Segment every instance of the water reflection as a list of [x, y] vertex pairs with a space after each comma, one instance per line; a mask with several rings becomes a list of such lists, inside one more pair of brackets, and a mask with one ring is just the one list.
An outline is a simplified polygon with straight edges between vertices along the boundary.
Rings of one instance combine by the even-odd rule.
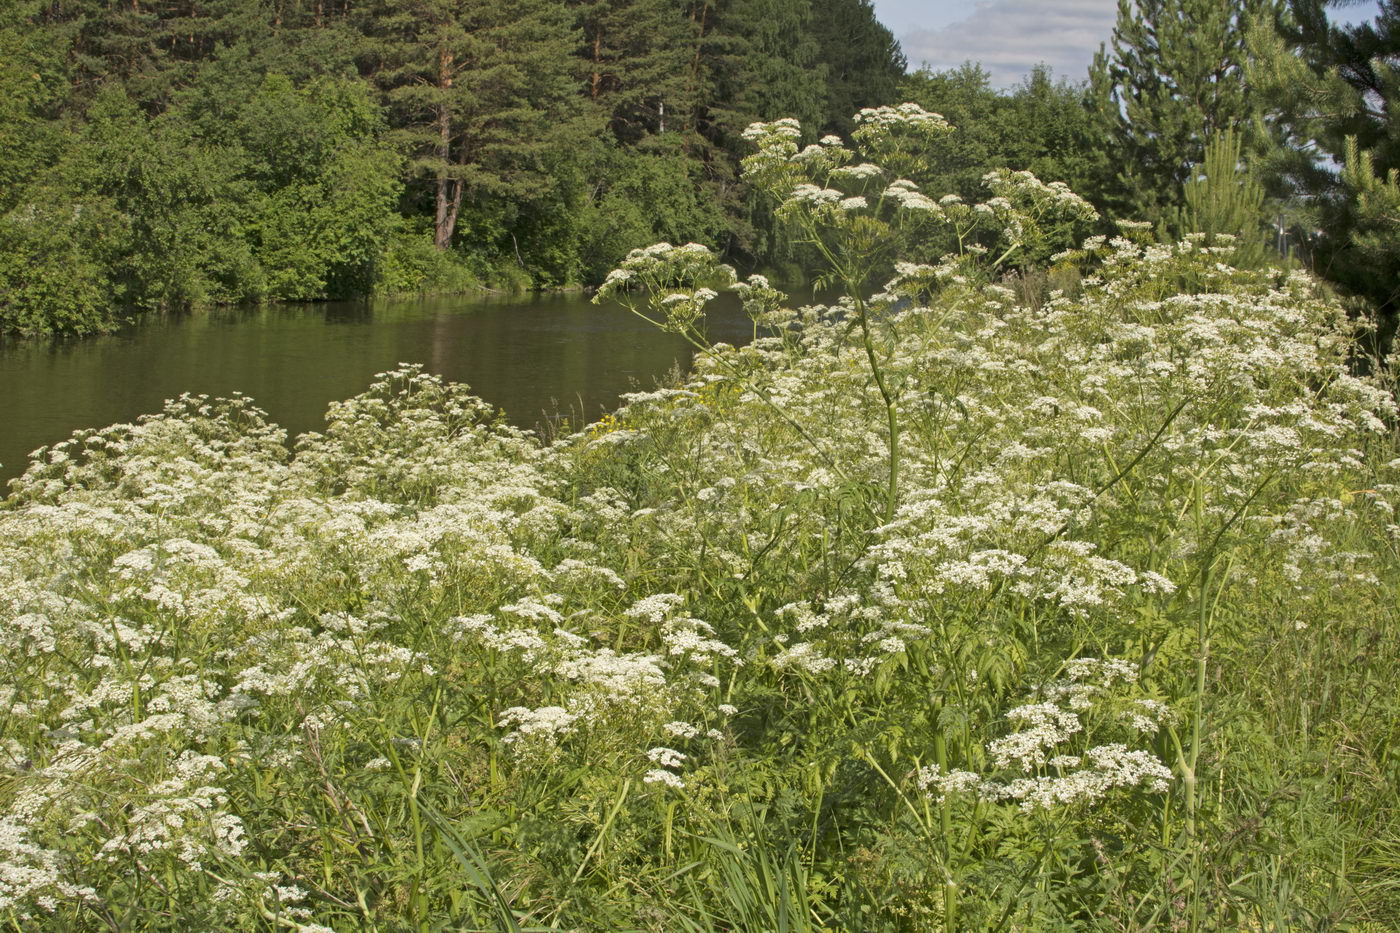
[[[19, 475], [31, 450], [62, 439], [77, 428], [104, 426], [160, 409], [164, 400], [185, 392], [214, 395], [247, 394], [293, 434], [321, 428], [327, 403], [362, 392], [373, 375], [403, 362], [418, 362], [445, 378], [466, 383], [520, 426], [533, 427], [556, 412], [578, 411], [591, 420], [615, 404], [620, 393], [649, 387], [675, 364], [688, 364], [689, 348], [679, 337], [659, 332], [618, 306], [593, 306], [582, 294], [493, 298], [458, 298], [403, 302], [354, 302], [234, 309], [151, 319], [117, 333], [96, 338], [0, 343], [0, 480]], [[711, 338], [740, 344], [750, 337], [749, 325], [736, 304], [727, 303], [712, 313]]]
[[336, 302], [323, 305], [325, 323], [330, 324], [363, 324], [372, 320], [374, 312], [372, 302]]

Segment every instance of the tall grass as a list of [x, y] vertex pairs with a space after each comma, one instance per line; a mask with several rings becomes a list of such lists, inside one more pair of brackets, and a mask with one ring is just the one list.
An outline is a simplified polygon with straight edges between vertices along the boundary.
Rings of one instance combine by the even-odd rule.
[[[0, 510], [0, 767], [0, 915], [13, 930], [481, 930], [910, 931], [1386, 929], [1400, 922], [1399, 724], [1395, 406], [1379, 379], [1352, 375], [1347, 317], [1300, 274], [1228, 267], [1223, 245], [1092, 239], [1055, 260], [1083, 273], [1077, 292], [1027, 298], [1001, 285], [997, 258], [1073, 233], [1073, 196], [1025, 176], [997, 176], [985, 207], [932, 200], [873, 160], [909, 158], [933, 120], [902, 108], [866, 115], [858, 152], [833, 139], [799, 150], [790, 123], [755, 128], [755, 174], [833, 255], [891, 278], [842, 276], [857, 294], [830, 307], [792, 308], [762, 279], [737, 283], [761, 333], [750, 347], [707, 346], [701, 316], [708, 289], [735, 281], [702, 247], [659, 247], [633, 255], [609, 288], [706, 347], [689, 377], [631, 397], [613, 417], [547, 445], [505, 426], [470, 392], [407, 366], [383, 375], [287, 453], [281, 433], [247, 400], [176, 399], [160, 414], [42, 450]], [[935, 266], [904, 262], [902, 249], [948, 224], [965, 248]]]

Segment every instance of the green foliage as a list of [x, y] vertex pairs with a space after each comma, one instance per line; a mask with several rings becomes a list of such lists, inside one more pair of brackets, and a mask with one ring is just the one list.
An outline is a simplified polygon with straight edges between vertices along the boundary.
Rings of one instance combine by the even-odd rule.
[[1024, 134], [1037, 132], [1037, 127], [1023, 124], [1011, 117], [1009, 99], [991, 88], [989, 72], [970, 62], [960, 68], [941, 71], [920, 70], [908, 76], [901, 88], [903, 97], [945, 117], [956, 130], [937, 141], [921, 183], [930, 190], [956, 194], [965, 199], [974, 197], [981, 189], [981, 179], [990, 169], [1002, 167], [1029, 168], [1015, 163], [1012, 151]]
[[[345, 930], [934, 931], [1387, 928], [1400, 919], [1394, 876], [1400, 821], [1396, 784], [1400, 470], [1388, 386], [1350, 371], [1351, 324], [1304, 273], [1232, 268], [1216, 247], [1091, 237], [1067, 260], [1084, 266], [1081, 290], [1029, 306], [997, 280], [999, 254], [970, 249], [933, 267], [902, 262], [922, 230], [978, 219], [991, 242], [1026, 244], [1074, 203], [1061, 191], [1003, 171], [985, 211], [942, 204], [898, 176], [947, 124], [910, 105], [866, 114], [853, 143], [803, 146], [794, 120], [754, 126], [748, 172], [829, 256], [848, 293], [831, 305], [793, 307], [760, 276], [742, 281], [706, 247], [658, 244], [629, 254], [607, 288], [699, 342], [711, 286], [732, 284], [762, 333], [748, 347], [708, 346], [687, 377], [631, 396], [616, 414], [549, 445], [506, 426], [489, 404], [410, 365], [383, 374], [293, 445], [246, 399], [181, 398], [136, 423], [85, 432], [38, 454], [0, 510], [0, 686], [8, 711], [0, 756], [0, 912], [22, 930]], [[439, 255], [424, 224], [412, 249]]]
[[1101, 49], [1090, 71], [1092, 98], [1106, 140], [1112, 148], [1117, 172], [1111, 206], [1117, 215], [1158, 221], [1166, 219], [1175, 207], [1192, 165], [1202, 161], [1206, 140], [1227, 129], [1236, 129], [1247, 157], [1272, 147], [1274, 130], [1262, 120], [1263, 112], [1243, 80], [1251, 58], [1245, 36], [1252, 25], [1272, 22], [1282, 8], [1281, 0], [1237, 0], [1228, 4], [1209, 0], [1120, 0], [1110, 52]]
[[391, 231], [400, 224], [395, 211], [402, 186], [398, 179], [401, 157], [382, 140], [386, 128], [380, 110], [363, 83], [320, 79], [297, 91], [283, 76], [268, 76], [239, 114], [237, 129], [248, 176], [260, 190], [243, 234], [251, 240], [266, 283], [261, 297], [284, 300], [351, 297], [367, 294], [376, 283], [378, 262]]
[[39, 8], [38, 2], [8, 4], [0, 13], [0, 214], [12, 208], [21, 189], [53, 155], [61, 140], [61, 133], [54, 123], [55, 112], [62, 97], [62, 87], [67, 75], [67, 68], [53, 35], [23, 28]]
[[1226, 130], [1206, 143], [1203, 163], [1183, 187], [1184, 207], [1177, 210], [1172, 227], [1174, 236], [1181, 237], [1194, 233], [1204, 234], [1207, 246], [1232, 245], [1231, 263], [1240, 268], [1257, 268], [1271, 258], [1264, 238], [1267, 219], [1264, 187], [1242, 162], [1241, 143], [1232, 130]]
[[102, 245], [118, 234], [120, 219], [105, 203], [66, 204], [47, 209], [37, 206], [0, 217], [0, 241], [6, 245], [0, 252], [0, 329], [33, 336], [58, 331], [82, 334], [108, 330], [119, 321], [111, 297], [113, 287], [103, 263], [91, 253], [94, 245]]
[[[574, 0], [369, 0], [121, 2], [20, 0], [0, 11], [0, 213], [17, 212], [1, 229], [12, 239], [35, 211], [65, 211], [100, 202], [115, 219], [106, 241], [73, 246], [108, 294], [108, 310], [45, 288], [24, 293], [40, 305], [5, 315], [29, 331], [94, 331], [131, 312], [253, 300], [311, 300], [474, 286], [547, 287], [593, 284], [628, 250], [658, 237], [710, 241], [751, 262], [786, 256], [789, 246], [738, 179], [742, 128], [755, 118], [797, 112], [817, 127], [860, 105], [888, 102], [904, 60], [867, 0]], [[428, 258], [417, 247], [425, 223], [442, 257]], [[32, 238], [0, 246], [32, 256]]]
[[1061, 79], [1056, 81], [1047, 69], [1037, 66], [1026, 79], [1012, 91], [1008, 121], [1015, 131], [1012, 135], [1016, 143], [1000, 167], [1029, 170], [1041, 178], [1063, 182], [1096, 205], [1102, 201], [1110, 172], [1111, 155], [1101, 144], [1101, 128], [1088, 108], [1089, 94], [1086, 85]]
[[716, 202], [705, 197], [705, 189], [691, 173], [701, 169], [680, 157], [681, 138], [675, 135], [658, 139], [656, 149], [647, 151], [614, 148], [600, 162], [606, 182], [580, 214], [581, 249], [585, 281], [599, 281], [631, 250], [661, 240], [673, 242], [718, 242], [728, 223]]
[[410, 151], [410, 169], [432, 185], [435, 243], [444, 250], [452, 245], [461, 210], [475, 208], [488, 199], [524, 202], [546, 198], [550, 184], [544, 156], [565, 143], [580, 104], [575, 83], [580, 68], [571, 54], [578, 46], [578, 34], [566, 7], [542, 0], [495, 0], [486, 4], [461, 0], [382, 0], [362, 12], [360, 21], [366, 41], [362, 58], [393, 111], [396, 131]]
[[683, 16], [675, 0], [572, 0], [579, 27], [588, 106], [621, 143], [632, 144], [673, 131], [691, 130], [702, 93], [694, 69], [704, 27], [693, 17]]
[[439, 294], [460, 294], [481, 286], [481, 282], [465, 265], [457, 253], [437, 249], [433, 242], [432, 231], [425, 228], [414, 232], [406, 223], [404, 228], [391, 234], [376, 270], [375, 293], [381, 295]]
[[1063, 182], [1092, 202], [1101, 203], [1108, 170], [1108, 158], [1098, 140], [1099, 131], [1088, 108], [1086, 87], [1054, 80], [1047, 69], [1037, 66], [1021, 85], [1001, 94], [990, 86], [990, 74], [976, 64], [943, 71], [920, 70], [908, 76], [901, 88], [901, 96], [945, 117], [957, 130], [937, 141], [920, 181], [926, 190], [954, 193], [967, 200], [980, 196], [984, 175], [997, 168], [1029, 171], [1042, 178]]
[[[737, 179], [740, 129], [753, 119], [794, 112], [813, 128], [849, 132], [851, 111], [893, 100], [904, 59], [866, 0], [712, 0], [681, 6], [662, 0], [589, 0], [563, 5], [511, 0], [465, 6], [455, 0], [383, 0], [367, 5], [292, 2], [271, 10], [249, 0], [118, 5], [75, 0], [61, 7], [12, 4], [1, 24], [5, 210], [110, 201], [127, 239], [84, 252], [111, 284], [112, 304], [127, 309], [176, 308], [211, 302], [336, 297], [462, 281], [450, 269], [469, 267], [475, 280], [552, 285], [593, 282], [624, 252], [654, 237], [712, 242], [743, 261], [804, 265], [812, 260]], [[1101, 145], [1082, 90], [1038, 70], [1010, 94], [995, 94], [977, 69], [913, 76], [905, 96], [953, 119], [961, 131], [942, 141], [921, 184], [972, 199], [991, 168], [1009, 167], [1064, 181], [1094, 201], [1167, 214], [1187, 166], [1200, 160], [1201, 128], [1251, 117], [1232, 87], [1242, 62], [1241, 27], [1273, 9], [1209, 10], [1154, 4], [1122, 9], [1114, 50], [1098, 66], [1091, 101], [1117, 137], [1118, 150]], [[413, 251], [395, 230], [417, 228], [431, 219], [436, 245], [462, 254], [431, 275], [423, 263], [385, 260], [391, 239], [401, 259]], [[1110, 184], [1111, 163], [1148, 174]], [[145, 167], [136, 170], [122, 152], [139, 153]]]
[[[1400, 247], [1400, 168], [1392, 167], [1381, 177], [1376, 167], [1372, 150], [1361, 151], [1354, 137], [1349, 137], [1344, 148], [1345, 161], [1341, 178], [1354, 205], [1351, 239], [1357, 262], [1370, 266], [1377, 274], [1394, 267]], [[1394, 286], [1382, 299], [1388, 306], [1393, 304], [1400, 286]]]
[[826, 106], [821, 94], [826, 85], [826, 69], [814, 28], [817, 16], [811, 3], [791, 0], [734, 0], [719, 5], [716, 29], [710, 37], [710, 54], [706, 57], [707, 79], [718, 89], [716, 106], [711, 105], [709, 119], [728, 130], [731, 142], [738, 139], [738, 131], [755, 119], [772, 119], [789, 114], [809, 123], [819, 122]]
[[285, 77], [273, 75], [220, 100], [223, 112], [216, 122], [203, 111], [209, 96], [197, 92], [182, 97], [164, 115], [148, 117], [119, 88], [106, 88], [91, 101], [80, 139], [29, 185], [9, 215], [6, 240], [17, 251], [28, 250], [19, 234], [33, 215], [99, 213], [103, 224], [52, 256], [94, 273], [73, 280], [86, 297], [61, 301], [52, 291], [13, 292], [10, 303], [27, 305], [25, 331], [89, 331], [107, 328], [121, 309], [162, 310], [252, 299], [302, 300], [365, 294], [373, 287], [385, 241], [398, 224], [400, 157], [382, 140], [386, 130], [379, 107], [363, 83], [321, 78], [298, 90]]
[[1387, 351], [1398, 319], [1396, 282], [1400, 267], [1389, 175], [1400, 165], [1400, 133], [1392, 116], [1398, 92], [1395, 52], [1400, 48], [1400, 12], [1393, 3], [1382, 3], [1374, 20], [1343, 27], [1330, 22], [1325, 0], [1289, 0], [1288, 15], [1275, 24], [1261, 24], [1249, 37], [1256, 64], [1249, 75], [1272, 120], [1286, 131], [1288, 143], [1271, 152], [1270, 178], [1296, 199], [1291, 234], [1316, 272], [1380, 312], [1380, 351]]
[[[877, 20], [873, 4], [868, 0], [813, 0], [811, 28], [819, 43], [820, 57], [826, 68], [826, 105], [820, 124], [823, 132], [850, 133], [854, 128], [852, 115], [867, 107], [889, 104], [899, 100], [899, 89], [908, 63], [892, 33]], [[804, 117], [802, 110], [790, 109], [778, 114], [759, 114], [760, 117], [785, 116]]]
[[236, 166], [221, 148], [201, 146], [181, 123], [148, 118], [123, 91], [113, 86], [100, 93], [90, 107], [80, 144], [70, 149], [30, 192], [30, 198], [51, 198], [57, 203], [81, 204], [90, 199], [106, 200], [123, 219], [122, 235], [110, 252], [110, 277], [116, 286], [120, 303], [142, 310], [179, 309], [193, 304], [241, 298], [239, 287], [254, 265], [248, 246], [237, 235], [245, 186], [236, 175]]

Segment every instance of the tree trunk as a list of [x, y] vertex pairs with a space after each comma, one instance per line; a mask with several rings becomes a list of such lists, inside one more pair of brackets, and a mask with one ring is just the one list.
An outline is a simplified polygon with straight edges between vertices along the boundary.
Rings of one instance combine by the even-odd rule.
[[441, 250], [448, 248], [451, 241], [452, 227], [456, 223], [449, 224], [449, 214], [451, 210], [451, 181], [448, 176], [446, 164], [450, 155], [450, 125], [445, 107], [439, 109], [439, 142], [435, 152], [444, 164], [439, 167], [436, 182], [435, 241], [435, 246]]
[[436, 179], [435, 246], [442, 251], [450, 246], [462, 195], [460, 179], [455, 182], [449, 178], [447, 169], [451, 158], [451, 108], [446, 96], [452, 85], [452, 54], [444, 48], [439, 53], [438, 89], [444, 93], [437, 106], [437, 121], [438, 139], [434, 153], [440, 161]]
[[[703, 49], [708, 27], [708, 18], [711, 4], [709, 0], [705, 0], [698, 8], [692, 7], [691, 20], [696, 27], [694, 52], [689, 66], [688, 91], [688, 99], [694, 102], [699, 83]], [[693, 128], [694, 108], [692, 105], [691, 111], [682, 118], [682, 130], [687, 131]], [[690, 154], [688, 139], [685, 145], [686, 156]]]
[[601, 72], [601, 32], [594, 38], [593, 61], [594, 68], [591, 75], [590, 84], [590, 98], [596, 101], [600, 95]]
[[449, 186], [451, 192], [439, 232], [437, 244], [440, 249], [447, 249], [451, 243], [463, 198], [464, 190], [463, 182], [459, 179], [451, 181]]

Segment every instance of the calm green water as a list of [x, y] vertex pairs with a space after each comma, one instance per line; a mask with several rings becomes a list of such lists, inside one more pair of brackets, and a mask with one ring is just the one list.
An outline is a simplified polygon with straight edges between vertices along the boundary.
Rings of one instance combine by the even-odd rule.
[[[104, 426], [160, 410], [164, 400], [185, 392], [214, 395], [245, 392], [292, 434], [321, 428], [327, 403], [363, 392], [373, 374], [413, 361], [450, 380], [464, 382], [521, 427], [534, 427], [556, 412], [582, 412], [590, 421], [615, 404], [620, 393], [651, 387], [672, 365], [689, 363], [688, 346], [678, 337], [655, 330], [620, 307], [594, 306], [581, 294], [484, 299], [477, 297], [405, 302], [348, 303], [232, 309], [145, 321], [113, 335], [62, 341], [12, 341], [0, 343], [0, 483], [23, 472], [31, 450], [66, 438], [74, 429]], [[748, 339], [749, 323], [732, 304], [712, 313], [710, 337], [735, 343]]]

